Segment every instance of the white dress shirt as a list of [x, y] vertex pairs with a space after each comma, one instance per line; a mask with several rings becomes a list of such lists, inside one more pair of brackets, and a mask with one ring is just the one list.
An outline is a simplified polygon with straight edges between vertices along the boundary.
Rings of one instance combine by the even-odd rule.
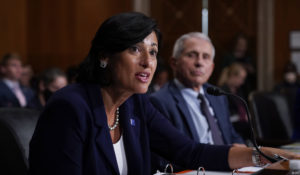
[[211, 132], [206, 118], [200, 109], [200, 105], [201, 101], [197, 98], [200, 92], [203, 95], [208, 105], [210, 113], [214, 116], [214, 114], [213, 110], [205, 96], [204, 93], [203, 87], [201, 87], [199, 92], [197, 92], [190, 88], [185, 87], [178, 79], [175, 79], [175, 85], [177, 86], [186, 102], [188, 110], [189, 110], [191, 118], [193, 122], [197, 133], [199, 137], [199, 142], [204, 143], [211, 144], [215, 143], [213, 141]]
[[113, 145], [116, 157], [119, 170], [120, 174], [121, 175], [127, 175], [128, 171], [127, 162], [124, 146], [123, 137], [122, 134], [119, 140], [119, 141], [114, 144]]

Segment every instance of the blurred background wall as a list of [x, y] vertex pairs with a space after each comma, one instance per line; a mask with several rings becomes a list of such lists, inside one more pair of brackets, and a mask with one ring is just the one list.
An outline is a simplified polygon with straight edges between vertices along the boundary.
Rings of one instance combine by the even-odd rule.
[[216, 69], [211, 80], [214, 84], [220, 73], [220, 65], [223, 55], [230, 50], [232, 38], [239, 33], [247, 34], [249, 41], [249, 48], [257, 70], [257, 87], [262, 90], [268, 90], [276, 83], [281, 80], [285, 65], [291, 60], [291, 49], [289, 43], [289, 32], [300, 30], [299, 10], [300, 6], [299, 0], [217, 0], [208, 0], [208, 4], [203, 4], [203, 0], [109, 0], [37, 0], [0, 0], [0, 55], [10, 52], [18, 52], [22, 57], [24, 63], [31, 64], [37, 73], [49, 67], [56, 66], [65, 70], [70, 66], [78, 64], [83, 60], [87, 53], [93, 36], [95, 32], [104, 19], [116, 13], [130, 11], [141, 11], [157, 19], [159, 25], [163, 34], [163, 44], [162, 57], [167, 65], [175, 39], [184, 33], [194, 31], [202, 31], [203, 6], [207, 6], [208, 14], [208, 33], [217, 49], [216, 60]]
[[77, 64], [87, 55], [92, 38], [100, 25], [105, 19], [114, 14], [132, 10], [132, 4], [131, 0], [87, 0], [83, 1], [79, 0], [10, 0], [12, 1], [0, 0], [0, 55], [11, 51], [20, 53], [24, 62], [32, 65], [35, 71], [39, 72], [51, 66], [57, 66], [65, 70], [69, 66]]

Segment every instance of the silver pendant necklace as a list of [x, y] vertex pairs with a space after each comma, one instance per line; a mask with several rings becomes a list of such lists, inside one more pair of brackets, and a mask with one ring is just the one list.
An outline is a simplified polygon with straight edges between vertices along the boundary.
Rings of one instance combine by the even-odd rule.
[[116, 112], [115, 116], [116, 115], [115, 121], [113, 125], [111, 126], [108, 125], [108, 127], [110, 130], [111, 132], [113, 130], [118, 126], [119, 122], [119, 108], [117, 108]]

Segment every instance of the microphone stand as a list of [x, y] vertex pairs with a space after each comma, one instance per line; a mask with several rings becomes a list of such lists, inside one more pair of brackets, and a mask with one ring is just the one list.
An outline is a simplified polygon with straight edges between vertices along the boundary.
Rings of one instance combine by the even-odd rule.
[[230, 93], [224, 91], [218, 88], [212, 87], [208, 87], [207, 89], [207, 93], [212, 95], [217, 96], [223, 95], [232, 96], [242, 101], [247, 113], [247, 117], [250, 125], [251, 135], [251, 139], [255, 148], [259, 154], [266, 158], [268, 160], [273, 163], [278, 161], [280, 160], [287, 159], [279, 155], [275, 154], [274, 153], [274, 157], [271, 157], [263, 153], [258, 146], [256, 140], [254, 133], [253, 125], [254, 126], [252, 119], [251, 121], [252, 118], [249, 111], [248, 106], [245, 100], [240, 97], [240, 96]]
[[253, 125], [252, 117], [250, 117], [250, 113], [248, 107], [248, 106], [245, 100], [239, 96], [231, 93], [228, 93], [224, 91], [220, 91], [220, 93], [225, 95], [232, 96], [236, 98], [237, 98], [242, 101], [244, 106], [246, 109], [247, 117], [250, 124], [251, 134], [251, 139], [255, 148], [258, 152], [261, 155], [271, 162], [273, 163], [283, 159], [283, 158], [277, 155], [273, 155], [276, 157], [274, 158], [273, 158], [263, 153], [258, 146], [256, 140], [254, 133], [254, 128], [253, 130], [254, 123]]

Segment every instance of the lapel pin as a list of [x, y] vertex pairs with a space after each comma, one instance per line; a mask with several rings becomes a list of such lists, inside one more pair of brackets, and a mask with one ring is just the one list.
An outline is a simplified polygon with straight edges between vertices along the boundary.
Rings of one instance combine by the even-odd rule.
[[135, 120], [131, 118], [130, 120], [130, 124], [133, 126], [135, 126]]

